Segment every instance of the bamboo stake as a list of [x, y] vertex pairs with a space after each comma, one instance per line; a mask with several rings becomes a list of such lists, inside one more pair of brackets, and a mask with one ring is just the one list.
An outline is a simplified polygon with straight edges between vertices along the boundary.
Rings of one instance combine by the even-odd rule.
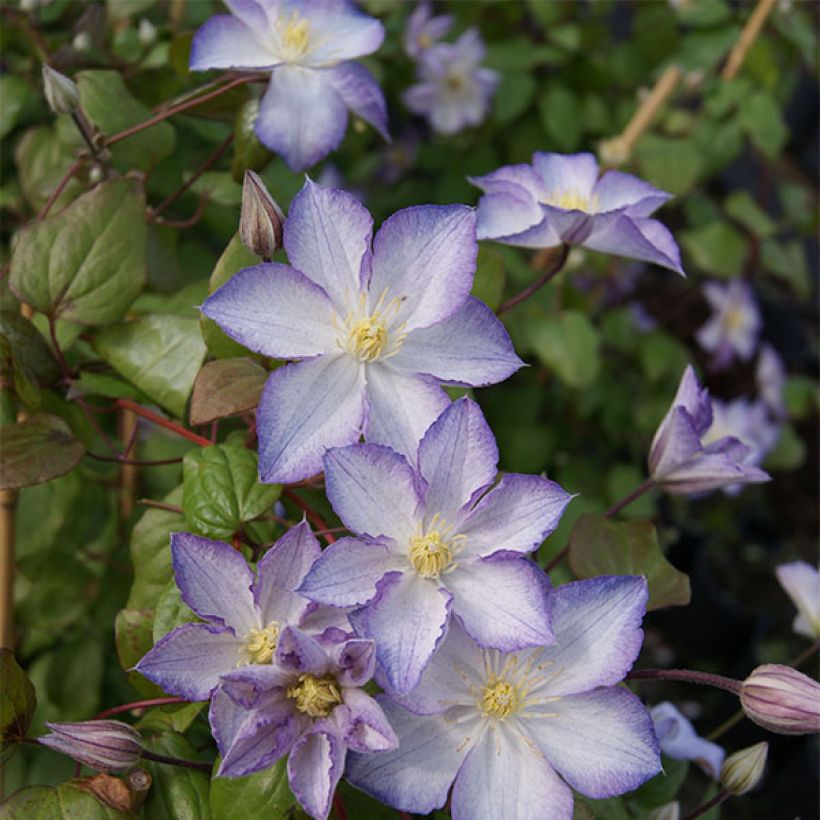
[[13, 608], [14, 570], [15, 522], [16, 506], [18, 491], [14, 489], [0, 490], [0, 647], [13, 650], [14, 638]]
[[[134, 464], [127, 461], [121, 467], [121, 485], [120, 510], [122, 519], [127, 521], [134, 509], [138, 467]], [[126, 448], [125, 457], [131, 461], [136, 460], [138, 425], [138, 417], [132, 410], [123, 408], [119, 412], [119, 426], [120, 438]]]
[[725, 81], [731, 81], [738, 73], [751, 47], [761, 31], [769, 15], [774, 7], [776, 0], [759, 0], [755, 10], [749, 18], [731, 52], [721, 73], [721, 79]]

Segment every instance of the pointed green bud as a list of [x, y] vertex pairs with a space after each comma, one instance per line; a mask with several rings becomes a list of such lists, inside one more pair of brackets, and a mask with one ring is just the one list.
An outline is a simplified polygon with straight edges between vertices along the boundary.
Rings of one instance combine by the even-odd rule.
[[647, 820], [680, 820], [681, 814], [680, 805], [676, 800], [660, 806], [655, 809], [648, 815]]
[[735, 795], [742, 795], [755, 788], [762, 779], [768, 754], [768, 743], [761, 742], [733, 754], [726, 759], [721, 770], [721, 782], [725, 789]]
[[68, 114], [74, 113], [78, 108], [80, 101], [78, 87], [72, 80], [56, 71], [46, 64], [43, 64], [42, 73], [45, 97], [50, 107], [55, 113]]
[[249, 250], [264, 259], [269, 259], [275, 251], [282, 247], [284, 214], [269, 193], [261, 179], [254, 171], [246, 170], [244, 177], [240, 223], [239, 230], [242, 241]]

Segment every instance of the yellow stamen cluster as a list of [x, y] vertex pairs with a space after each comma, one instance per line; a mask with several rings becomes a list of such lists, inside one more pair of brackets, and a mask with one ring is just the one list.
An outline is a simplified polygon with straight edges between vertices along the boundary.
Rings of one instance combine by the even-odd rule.
[[359, 361], [372, 362], [380, 357], [388, 340], [388, 333], [385, 323], [380, 319], [379, 314], [375, 313], [371, 316], [358, 320], [350, 329], [348, 339], [348, 349]]
[[414, 537], [410, 542], [409, 552], [410, 562], [419, 575], [424, 578], [436, 578], [452, 564], [453, 555], [449, 544], [444, 540], [439, 532], [435, 530], [424, 535]]
[[577, 210], [589, 213], [594, 213], [598, 208], [598, 200], [596, 196], [589, 197], [574, 189], [552, 192], [543, 202], [546, 204], [566, 210]]
[[387, 301], [387, 290], [385, 290], [372, 308], [368, 309], [368, 296], [365, 292], [358, 295], [358, 304], [354, 307], [349, 305], [348, 313], [344, 321], [344, 327], [340, 326], [339, 317], [334, 313], [331, 318], [333, 326], [339, 335], [337, 342], [340, 348], [362, 362], [371, 362], [392, 357], [398, 352], [406, 336], [403, 323], [388, 330], [388, 326], [400, 309], [401, 300], [397, 298]]
[[289, 60], [294, 60], [305, 55], [308, 50], [310, 30], [310, 24], [308, 20], [301, 17], [297, 11], [293, 11], [287, 20], [280, 19], [278, 26], [281, 34], [283, 48]]
[[310, 674], [304, 674], [299, 677], [297, 684], [287, 689], [287, 697], [294, 700], [297, 710], [304, 713], [313, 718], [327, 717], [335, 706], [342, 702], [341, 696], [337, 682], [332, 676], [317, 677]]
[[[241, 651], [244, 656], [244, 662], [248, 664], [266, 664], [271, 663], [277, 644], [280, 628], [278, 622], [272, 621], [263, 629], [251, 628], [247, 634]], [[239, 665], [243, 665], [241, 660]]]
[[483, 687], [480, 702], [480, 710], [486, 716], [495, 718], [499, 720], [504, 720], [518, 710], [521, 703], [521, 697], [517, 688], [505, 679], [492, 679]]
[[723, 320], [723, 324], [727, 331], [735, 331], [740, 329], [744, 326], [746, 319], [744, 311], [736, 307], [731, 307], [724, 313]]

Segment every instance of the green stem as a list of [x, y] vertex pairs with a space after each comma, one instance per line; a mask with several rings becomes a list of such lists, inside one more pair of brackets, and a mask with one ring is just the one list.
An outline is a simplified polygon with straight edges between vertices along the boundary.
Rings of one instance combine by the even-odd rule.
[[720, 804], [728, 798], [732, 794], [726, 789], [722, 789], [712, 798], [704, 803], [692, 812], [684, 817], [683, 820], [694, 820]]

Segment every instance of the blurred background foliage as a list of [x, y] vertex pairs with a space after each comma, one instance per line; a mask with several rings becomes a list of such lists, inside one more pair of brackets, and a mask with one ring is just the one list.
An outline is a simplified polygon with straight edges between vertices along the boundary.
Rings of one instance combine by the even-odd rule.
[[[758, 662], [785, 661], [803, 648], [789, 630], [793, 612], [771, 569], [785, 560], [816, 560], [818, 476], [817, 295], [818, 5], [780, 0], [734, 80], [721, 79], [720, 68], [754, 6], [721, 0], [615, 0], [440, 3], [456, 17], [456, 32], [477, 25], [488, 45], [486, 64], [503, 75], [488, 120], [451, 138], [433, 134], [399, 101], [414, 74], [400, 41], [410, 6], [390, 0], [369, 0], [362, 5], [387, 26], [385, 45], [366, 61], [386, 92], [393, 143], [388, 144], [362, 123], [354, 121], [339, 151], [310, 173], [315, 180], [357, 191], [379, 222], [396, 209], [418, 203], [477, 202], [477, 192], [465, 178], [531, 158], [533, 151], [597, 151], [600, 142], [619, 134], [664, 68], [679, 65], [683, 77], [623, 168], [676, 195], [659, 215], [681, 244], [688, 278], [632, 261], [576, 250], [558, 279], [504, 317], [519, 354], [532, 365], [501, 385], [475, 392], [499, 441], [502, 470], [546, 473], [578, 496], [539, 555], [544, 565], [563, 548], [580, 514], [603, 511], [644, 480], [647, 448], [688, 361], [697, 364], [714, 396], [727, 400], [756, 393], [754, 361], [715, 373], [693, 337], [710, 313], [701, 291], [705, 281], [744, 277], [753, 287], [763, 314], [763, 337], [786, 362], [786, 420], [764, 465], [774, 480], [731, 497], [719, 492], [699, 499], [647, 495], [625, 511], [625, 517], [653, 517], [665, 556], [692, 579], [692, 604], [649, 615], [644, 658], [653, 665], [689, 666], [742, 677]], [[255, 456], [242, 448], [247, 416], [220, 422], [219, 489], [196, 485], [198, 446], [157, 426], [141, 421], [131, 457], [147, 460], [187, 459], [177, 463], [132, 471], [124, 489], [121, 465], [86, 458], [67, 475], [21, 490], [17, 510], [16, 655], [37, 689], [37, 708], [29, 734], [41, 734], [46, 720], [77, 720], [160, 691], [128, 669], [163, 632], [186, 618], [170, 575], [167, 533], [184, 528], [223, 538], [243, 528], [265, 543], [280, 531], [269, 513], [279, 489], [255, 487]], [[304, 181], [259, 145], [251, 131], [257, 98], [246, 84], [111, 148], [110, 167], [143, 180], [148, 208], [156, 208], [232, 134], [225, 154], [147, 228], [145, 286], [119, 322], [59, 319], [55, 330], [70, 367], [80, 374], [67, 393], [54, 367], [44, 316], [34, 314], [34, 339], [4, 276], [0, 285], [4, 385], [14, 384], [11, 412], [46, 412], [62, 419], [88, 451], [106, 452], [75, 398], [102, 408], [126, 397], [188, 423], [187, 404], [202, 362], [247, 355], [213, 326], [200, 326], [196, 307], [218, 282], [257, 259], [235, 241], [244, 169], [256, 168], [284, 209]], [[51, 114], [43, 98], [40, 75], [43, 61], [78, 81], [83, 109], [92, 126], [108, 135], [147, 119], [154, 109], [219, 75], [190, 75], [186, 67], [192, 34], [221, 4], [208, 0], [2, 3], [0, 98], [0, 208], [4, 261], [18, 231], [41, 210], [84, 144], [69, 116]], [[816, 789], [807, 788], [818, 769], [816, 739], [772, 738], [770, 774], [761, 794], [728, 802], [721, 812], [726, 818], [817, 817]], [[482, 245], [474, 292], [494, 307], [533, 281], [532, 253], [487, 242]], [[209, 802], [207, 777], [166, 778], [157, 771], [146, 817], [240, 816]], [[159, 744], [196, 758], [208, 744], [207, 723], [198, 708], [151, 709], [141, 720]], [[705, 776], [678, 766], [658, 794], [579, 809], [604, 818], [638, 816], [681, 790], [683, 802], [697, 806], [708, 787]], [[21, 747], [3, 769], [5, 795], [25, 784], [56, 784], [72, 776], [73, 763], [48, 750]], [[674, 699], [706, 735], [732, 714], [734, 704], [724, 695], [668, 686], [640, 690], [649, 700]], [[98, 163], [88, 161], [58, 196], [53, 215], [103, 177]], [[732, 750], [761, 739], [763, 732], [744, 721], [720, 740]], [[344, 786], [350, 816], [394, 816]], [[217, 507], [217, 522], [178, 512], [184, 493]], [[122, 447], [127, 438], [114, 412], [96, 414], [105, 433]], [[329, 522], [337, 523], [320, 491], [302, 491]], [[247, 362], [250, 393], [265, 375]], [[169, 506], [156, 510], [132, 501], [145, 497]], [[559, 567], [556, 583], [571, 576]]]

